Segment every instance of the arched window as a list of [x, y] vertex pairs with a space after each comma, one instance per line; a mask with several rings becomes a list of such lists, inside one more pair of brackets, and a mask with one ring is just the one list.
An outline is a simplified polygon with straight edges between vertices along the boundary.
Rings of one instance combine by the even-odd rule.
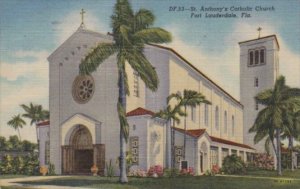
[[196, 112], [195, 107], [191, 106], [191, 120], [195, 122], [196, 114]]
[[227, 133], [227, 111], [225, 111], [224, 114], [224, 133]]
[[139, 85], [139, 75], [137, 71], [135, 71], [133, 72], [134, 80], [133, 87], [134, 91], [132, 92], [134, 92], [134, 96], [139, 97], [140, 96]]
[[208, 119], [209, 121], [208, 114], [208, 104], [205, 104], [204, 109], [204, 118], [205, 126], [208, 126]]
[[265, 63], [265, 51], [266, 50], [262, 49], [260, 51], [260, 61], [261, 65], [263, 63]]
[[216, 106], [215, 113], [215, 127], [217, 131], [219, 128], [219, 110], [218, 106]]
[[233, 115], [232, 117], [232, 136], [234, 136], [235, 132], [235, 119]]
[[255, 50], [255, 64], [258, 64], [259, 62], [259, 51], [257, 50]]
[[250, 51], [249, 56], [249, 65], [253, 65], [254, 61], [254, 56], [253, 51]]

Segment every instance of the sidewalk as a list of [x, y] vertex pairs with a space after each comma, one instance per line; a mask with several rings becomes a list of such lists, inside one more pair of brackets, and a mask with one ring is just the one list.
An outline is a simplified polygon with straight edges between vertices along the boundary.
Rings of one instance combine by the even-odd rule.
[[[16, 182], [25, 182], [30, 181], [45, 180], [61, 178], [67, 178], [71, 176], [33, 176], [31, 177], [18, 178], [4, 179], [0, 179], [0, 189], [1, 189], [1, 186], [20, 186], [32, 188], [43, 189], [80, 189], [84, 189], [80, 187], [58, 186], [50, 185], [39, 185], [21, 184]], [[86, 189], [88, 188], [83, 188]]]

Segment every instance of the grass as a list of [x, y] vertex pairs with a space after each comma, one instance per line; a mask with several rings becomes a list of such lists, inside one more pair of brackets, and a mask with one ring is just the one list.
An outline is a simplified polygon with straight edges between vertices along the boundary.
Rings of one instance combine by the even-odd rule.
[[254, 176], [271, 177], [275, 177], [292, 178], [299, 178], [300, 180], [300, 169], [296, 169], [295, 171], [287, 170], [283, 170], [282, 175], [283, 176], [277, 176], [277, 171], [273, 170], [274, 171], [263, 170], [259, 170], [247, 171], [246, 175]]
[[0, 175], [0, 179], [7, 179], [14, 178], [18, 178], [29, 177], [27, 175]]
[[[278, 177], [276, 171], [257, 170], [249, 171], [247, 172], [246, 177], [218, 176], [203, 176], [187, 177], [165, 178], [137, 178], [129, 177], [129, 184], [119, 184], [117, 177], [110, 178], [104, 177], [80, 176], [74, 176], [66, 178], [53, 179], [36, 181], [20, 182], [26, 186], [22, 187], [3, 187], [0, 189], [30, 189], [30, 185], [46, 185], [69, 186], [86, 187], [90, 188], [125, 189], [158, 189], [162, 188], [179, 189], [238, 189], [242, 188], [245, 189], [261, 188], [266, 189], [289, 189], [300, 188], [300, 168], [293, 172], [289, 170], [283, 170], [283, 176]], [[21, 175], [9, 175], [5, 176], [3, 174], [0, 178], [9, 178], [26, 177]], [[252, 177], [263, 177], [265, 178], [250, 178]], [[270, 177], [270, 179], [266, 179], [265, 177]], [[293, 180], [298, 178], [299, 180]]]
[[220, 177], [216, 176], [212, 177], [202, 176], [188, 177], [166, 178], [129, 178], [129, 184], [118, 184], [118, 178], [115, 177], [110, 179], [105, 177], [79, 176], [73, 176], [73, 177], [57, 179], [49, 180], [26, 182], [22, 182], [22, 184], [39, 185], [46, 185], [69, 186], [73, 186], [93, 188], [118, 189], [156, 189], [160, 188], [183, 189], [191, 189], [195, 188], [200, 189], [241, 189], [239, 188], [248, 189], [258, 188], [271, 189], [283, 189], [296, 188], [300, 186], [300, 181], [298, 180], [278, 178], [279, 179], [265, 179], [233, 177], [228, 176], [224, 177]]

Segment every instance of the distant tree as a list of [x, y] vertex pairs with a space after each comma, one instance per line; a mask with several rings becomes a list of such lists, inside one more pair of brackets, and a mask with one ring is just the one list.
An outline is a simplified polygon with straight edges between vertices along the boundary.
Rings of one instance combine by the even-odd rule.
[[33, 150], [37, 149], [37, 144], [30, 142], [26, 140], [22, 141], [22, 150], [25, 151], [35, 151]]
[[[26, 113], [22, 114], [23, 117], [30, 119], [30, 125], [36, 124], [41, 121], [48, 120], [49, 118], [49, 111], [43, 109], [42, 105], [38, 105], [31, 103], [29, 105], [25, 105], [25, 104], [20, 105]], [[36, 136], [38, 137], [38, 131], [36, 127]], [[38, 138], [37, 139], [38, 142]]]
[[6, 151], [8, 146], [7, 147], [7, 142], [5, 137], [1, 136], [0, 137], [0, 151]]
[[19, 113], [19, 115], [13, 116], [11, 120], [6, 123], [13, 128], [18, 131], [19, 137], [20, 141], [21, 140], [20, 131], [19, 129], [23, 127], [26, 123], [21, 117]]
[[16, 135], [12, 135], [14, 136], [10, 136], [8, 142], [10, 147], [9, 150], [18, 151], [22, 151], [22, 143]]

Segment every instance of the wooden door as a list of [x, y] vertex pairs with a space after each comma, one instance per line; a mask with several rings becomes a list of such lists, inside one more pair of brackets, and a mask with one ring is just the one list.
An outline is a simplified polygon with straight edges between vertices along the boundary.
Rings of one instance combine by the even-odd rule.
[[62, 146], [62, 173], [65, 174], [72, 174], [73, 172], [73, 151], [72, 146], [66, 145], [67, 146]]
[[103, 144], [95, 144], [94, 147], [94, 164], [96, 164], [99, 170], [98, 174], [102, 176], [104, 176], [105, 164], [105, 145]]

